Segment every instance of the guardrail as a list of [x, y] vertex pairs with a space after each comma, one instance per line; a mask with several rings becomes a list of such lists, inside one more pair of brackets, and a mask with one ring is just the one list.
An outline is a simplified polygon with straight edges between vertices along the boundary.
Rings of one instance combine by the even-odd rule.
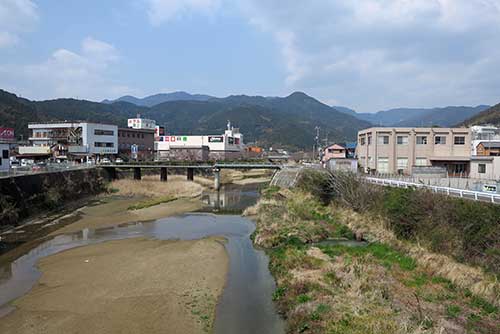
[[403, 188], [422, 188], [429, 189], [436, 193], [445, 194], [449, 196], [459, 197], [479, 201], [488, 201], [492, 203], [500, 204], [500, 194], [491, 193], [474, 191], [454, 188], [437, 186], [428, 185], [417, 183], [396, 180], [376, 178], [372, 177], [365, 177], [364, 179], [371, 183], [380, 185], [385, 186], [389, 186]]

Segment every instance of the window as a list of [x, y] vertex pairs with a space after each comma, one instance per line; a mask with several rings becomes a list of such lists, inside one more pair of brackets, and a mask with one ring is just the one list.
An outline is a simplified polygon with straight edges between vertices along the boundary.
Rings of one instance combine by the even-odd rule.
[[110, 142], [95, 142], [94, 145], [94, 147], [114, 147], [114, 143]]
[[389, 136], [385, 135], [382, 135], [378, 136], [378, 144], [382, 145], [386, 145], [389, 144]]
[[389, 171], [389, 160], [390, 159], [386, 158], [379, 157], [377, 161], [377, 169], [379, 173], [388, 173]]
[[9, 151], [7, 150], [3, 150], [2, 153], [2, 158], [5, 159], [9, 159]]
[[427, 145], [427, 136], [417, 136], [416, 139], [416, 144], [419, 145]]
[[371, 145], [371, 136], [368, 136], [368, 145]]
[[483, 174], [487, 173], [486, 172], [486, 164], [478, 164], [478, 173]]
[[110, 130], [95, 129], [94, 131], [94, 135], [101, 135], [112, 136], [114, 135], [114, 131]]
[[417, 157], [415, 161], [415, 165], [418, 166], [427, 166], [427, 158], [422, 158]]
[[443, 145], [446, 144], [446, 136], [435, 136], [435, 144], [437, 145], [441, 145], [439, 144]]
[[365, 137], [361, 137], [360, 140], [360, 145], [365, 145]]
[[408, 165], [408, 158], [404, 157], [406, 158], [397, 158], [397, 169], [399, 170], [403, 170], [407, 169]]
[[408, 136], [397, 136], [397, 144], [400, 145], [407, 145], [408, 143]]
[[454, 139], [454, 144], [457, 145], [465, 145], [465, 136], [455, 136]]

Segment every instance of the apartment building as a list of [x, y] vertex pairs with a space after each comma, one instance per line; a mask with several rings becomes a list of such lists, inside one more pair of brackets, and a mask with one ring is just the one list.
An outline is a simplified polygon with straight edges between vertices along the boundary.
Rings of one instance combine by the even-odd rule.
[[118, 128], [116, 125], [85, 122], [75, 122], [65, 121], [60, 122], [32, 123], [28, 125], [30, 132], [29, 141], [31, 146], [19, 146], [19, 153], [22, 155], [39, 154], [48, 154], [60, 159], [64, 159], [71, 155], [74, 158], [79, 158], [114, 155], [117, 154], [118, 146], [118, 142], [117, 138]]
[[367, 172], [412, 174], [414, 167], [432, 166], [444, 168], [450, 176], [468, 176], [470, 171], [471, 151], [471, 131], [467, 128], [403, 128], [376, 127], [367, 129], [358, 132], [358, 144], [356, 150], [359, 165]]

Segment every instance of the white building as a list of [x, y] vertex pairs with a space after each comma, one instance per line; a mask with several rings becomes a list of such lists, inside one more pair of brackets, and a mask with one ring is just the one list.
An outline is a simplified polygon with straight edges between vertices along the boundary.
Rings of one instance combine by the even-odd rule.
[[244, 149], [243, 136], [239, 131], [239, 129], [231, 126], [230, 122], [228, 122], [228, 127], [224, 134], [216, 135], [172, 135], [160, 136], [158, 141], [155, 142], [155, 151], [157, 151], [159, 157], [168, 155], [169, 151], [178, 150], [201, 150], [204, 148], [208, 148], [210, 159], [221, 159], [240, 158]]
[[156, 122], [155, 120], [147, 119], [143, 118], [138, 114], [136, 118], [134, 118], [128, 119], [128, 126], [129, 128], [140, 129], [146, 129], [155, 130], [156, 126]]
[[67, 158], [67, 155], [82, 156], [104, 156], [117, 154], [118, 150], [118, 127], [115, 125], [84, 122], [50, 122], [46, 123], [37, 123], [29, 124], [28, 127], [31, 133], [29, 139], [31, 146], [18, 147], [20, 155], [39, 154], [48, 152], [53, 154], [57, 158]]
[[483, 126], [472, 126], [471, 129], [472, 136], [471, 145], [471, 152], [472, 156], [478, 155], [477, 147], [481, 142], [496, 141], [500, 141], [500, 128], [490, 125], [485, 125]]
[[9, 143], [0, 143], [0, 171], [8, 171], [10, 167], [9, 150]]

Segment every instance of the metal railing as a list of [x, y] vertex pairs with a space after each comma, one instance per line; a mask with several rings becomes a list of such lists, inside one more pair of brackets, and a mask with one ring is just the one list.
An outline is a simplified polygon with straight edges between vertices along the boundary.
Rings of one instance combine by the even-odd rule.
[[491, 193], [474, 191], [455, 188], [436, 186], [428, 185], [417, 183], [396, 180], [376, 178], [372, 177], [364, 177], [365, 180], [371, 183], [380, 185], [385, 186], [389, 186], [403, 188], [421, 188], [428, 189], [436, 193], [444, 194], [450, 196], [458, 197], [468, 199], [479, 201], [488, 201], [492, 203], [500, 204], [500, 194]]

